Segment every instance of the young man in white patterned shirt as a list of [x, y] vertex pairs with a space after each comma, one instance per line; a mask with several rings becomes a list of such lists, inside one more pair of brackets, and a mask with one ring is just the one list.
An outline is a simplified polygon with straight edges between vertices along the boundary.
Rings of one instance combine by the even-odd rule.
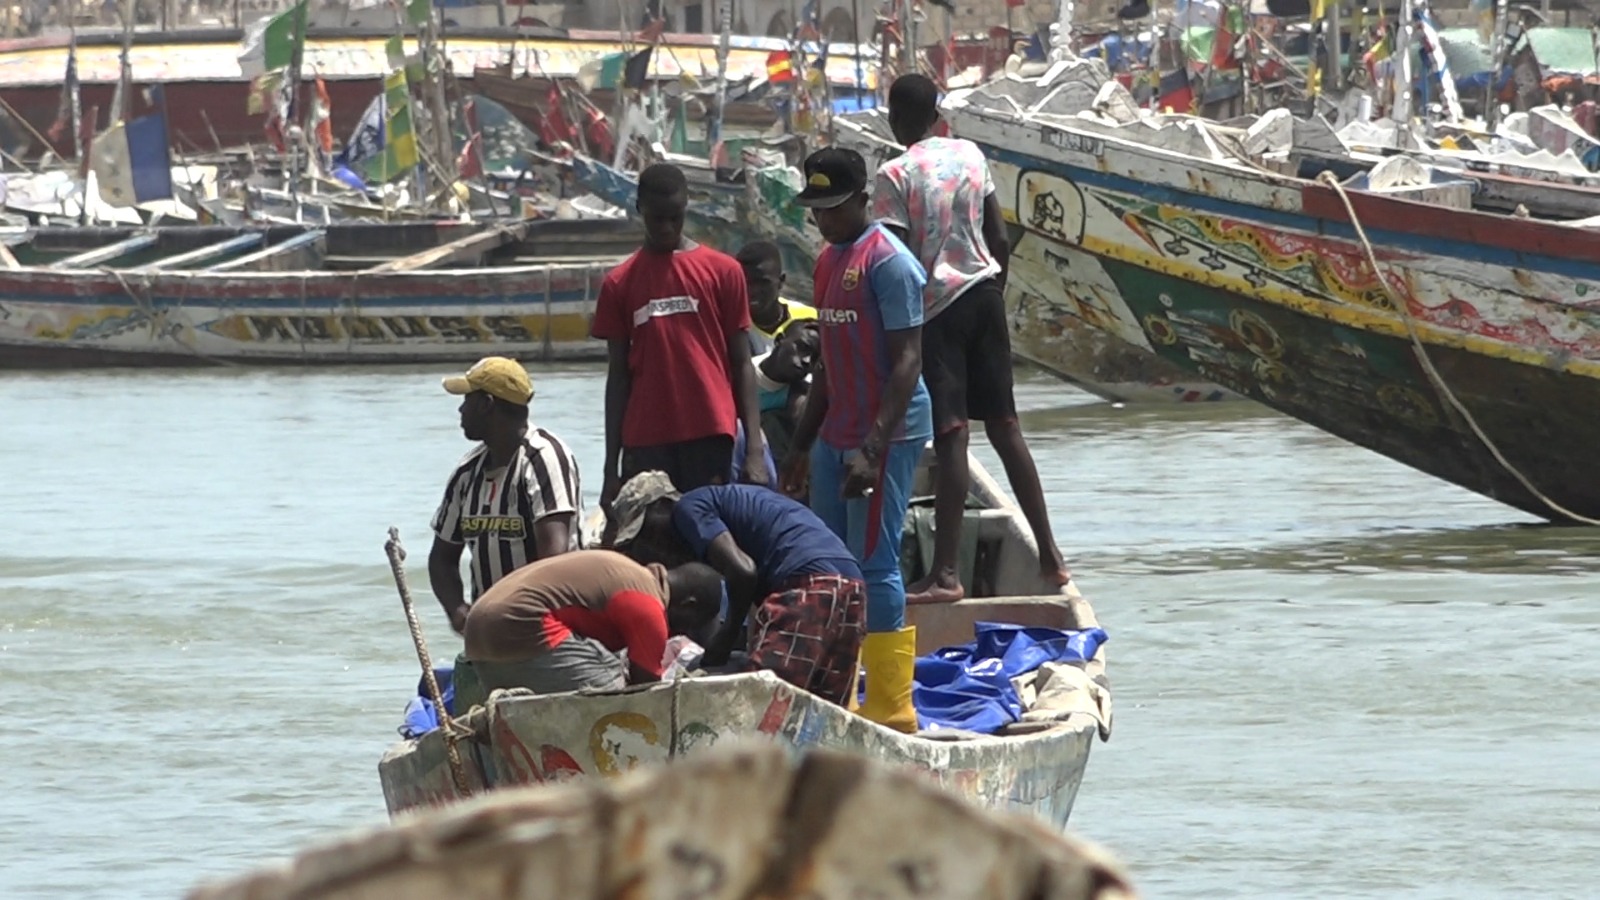
[[429, 558], [430, 585], [457, 633], [464, 629], [468, 605], [459, 567], [464, 550], [471, 546], [472, 600], [519, 567], [580, 548], [582, 515], [581, 488], [576, 460], [566, 444], [548, 431], [529, 426], [529, 403], [533, 395], [530, 379], [521, 364], [503, 357], [488, 357], [460, 376], [443, 379], [446, 392], [464, 396], [459, 409], [464, 436], [480, 443], [462, 459], [451, 476], [431, 525], [435, 535]]

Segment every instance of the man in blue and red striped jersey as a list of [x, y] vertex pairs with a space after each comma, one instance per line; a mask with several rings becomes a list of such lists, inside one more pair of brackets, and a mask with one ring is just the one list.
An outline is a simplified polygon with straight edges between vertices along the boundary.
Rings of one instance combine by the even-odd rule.
[[924, 270], [897, 237], [867, 217], [867, 172], [862, 156], [850, 150], [826, 147], [805, 159], [806, 185], [797, 202], [809, 209], [828, 246], [820, 253], [814, 275], [816, 307], [820, 329], [822, 378], [818, 378], [792, 441], [784, 474], [785, 489], [798, 493], [809, 451], [810, 504], [819, 517], [841, 536], [860, 562], [867, 586], [867, 634], [861, 650], [868, 677], [861, 715], [902, 731], [916, 731], [917, 719], [910, 701], [916, 630], [904, 627], [905, 593], [899, 562], [901, 535], [915, 471], [932, 429], [930, 401], [921, 376], [922, 293], [926, 280]]

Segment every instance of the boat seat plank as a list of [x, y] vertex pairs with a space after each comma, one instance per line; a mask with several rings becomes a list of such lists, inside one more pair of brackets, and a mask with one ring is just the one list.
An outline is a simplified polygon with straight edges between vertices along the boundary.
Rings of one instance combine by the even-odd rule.
[[261, 232], [252, 232], [238, 235], [222, 242], [208, 245], [170, 257], [165, 258], [140, 268], [140, 270], [175, 269], [197, 264], [260, 244], [265, 240], [265, 234]]
[[528, 231], [525, 223], [508, 226], [500, 226], [467, 236], [451, 242], [376, 266], [367, 271], [375, 274], [414, 271], [469, 259], [476, 261], [486, 253], [507, 243], [522, 240]]
[[50, 264], [46, 268], [54, 270], [85, 268], [100, 265], [116, 258], [151, 247], [158, 241], [158, 236], [155, 232], [137, 235], [115, 243], [71, 256]]
[[268, 259], [302, 249], [322, 240], [326, 233], [324, 229], [312, 229], [290, 238], [280, 243], [268, 246], [244, 256], [207, 267], [200, 271], [213, 272], [231, 272], [249, 269]]

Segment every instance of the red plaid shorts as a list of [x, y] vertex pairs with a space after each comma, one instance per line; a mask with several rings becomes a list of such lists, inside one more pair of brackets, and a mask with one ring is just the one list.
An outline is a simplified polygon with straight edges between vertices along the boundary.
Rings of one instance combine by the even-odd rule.
[[787, 682], [829, 701], [843, 706], [854, 683], [860, 649], [865, 633], [866, 586], [861, 580], [835, 575], [810, 575], [797, 577], [765, 597], [752, 613], [748, 632], [749, 670], [769, 669]]

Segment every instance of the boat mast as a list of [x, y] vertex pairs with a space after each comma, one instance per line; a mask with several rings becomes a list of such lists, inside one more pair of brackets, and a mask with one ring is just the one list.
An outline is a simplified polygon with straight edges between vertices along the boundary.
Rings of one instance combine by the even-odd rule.
[[715, 112], [708, 137], [707, 152], [713, 154], [717, 143], [721, 141], [727, 98], [727, 68], [731, 37], [732, 13], [732, 0], [722, 0], [719, 10], [719, 39], [717, 53], [717, 98]]
[[1394, 100], [1391, 106], [1391, 117], [1395, 123], [1395, 138], [1397, 147], [1403, 148], [1408, 147], [1412, 116], [1412, 78], [1409, 53], [1412, 30], [1412, 0], [1400, 0], [1399, 21], [1395, 30], [1395, 45], [1391, 55], [1394, 62], [1392, 80]]
[[1507, 0], [1497, 0], [1492, 33], [1492, 59], [1491, 74], [1485, 89], [1483, 115], [1487, 131], [1492, 134], [1499, 120], [1500, 105], [1497, 101], [1497, 83], [1505, 67], [1509, 48], [1507, 44], [1508, 18]]

